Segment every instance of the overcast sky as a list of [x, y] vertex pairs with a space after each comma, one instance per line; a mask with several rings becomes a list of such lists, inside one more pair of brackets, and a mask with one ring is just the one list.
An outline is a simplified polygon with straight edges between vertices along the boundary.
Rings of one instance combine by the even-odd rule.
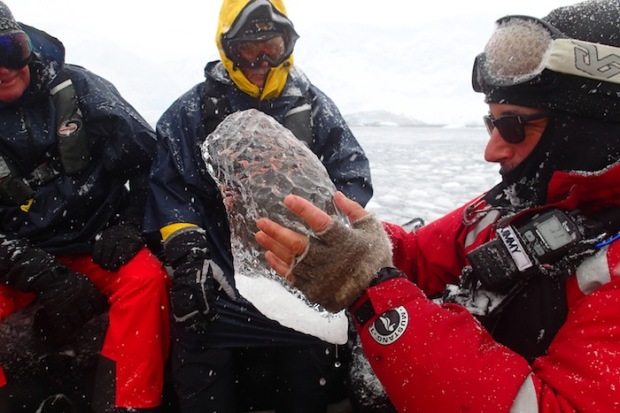
[[[469, 85], [471, 62], [492, 30], [494, 20], [507, 14], [524, 14], [542, 17], [552, 9], [573, 2], [556, 0], [524, 0], [512, 2], [496, 0], [460, 1], [425, 1], [423, 7], [410, 0], [375, 1], [371, 0], [287, 0], [286, 4], [290, 17], [301, 36], [295, 51], [296, 63], [302, 67], [314, 82], [334, 99], [343, 112], [382, 108], [393, 111], [402, 107], [401, 112], [429, 122], [440, 120], [443, 102], [450, 101], [455, 105], [447, 108], [451, 113], [472, 111], [470, 102], [480, 103], [481, 98], [473, 93]], [[220, 4], [219, 0], [134, 1], [130, 0], [10, 0], [6, 2], [18, 20], [46, 31], [63, 41], [67, 49], [67, 61], [82, 65], [112, 81], [151, 122], [179, 95], [201, 80], [204, 63], [217, 57], [214, 39]], [[389, 37], [385, 49], [402, 51], [404, 57], [413, 54], [411, 42], [425, 43], [425, 51], [433, 50], [432, 41], [442, 42], [435, 51], [455, 56], [462, 52], [457, 78], [438, 70], [416, 71], [419, 60], [402, 60], [402, 66], [391, 64], [389, 70], [400, 70], [392, 73], [380, 66], [382, 48], [369, 50], [366, 57], [370, 64], [361, 61], [367, 46], [355, 40], [376, 32], [378, 37], [395, 28], [402, 28], [403, 32], [417, 34]], [[415, 37], [420, 33], [456, 20], [466, 35], [450, 38], [452, 24], [430, 39]], [[328, 51], [332, 42], [344, 41], [347, 36], [346, 57], [342, 49]], [[329, 32], [348, 27], [334, 41], [328, 40]], [[355, 53], [357, 69], [346, 68], [351, 60], [347, 53]], [[330, 67], [329, 63], [340, 56], [349, 60]], [[389, 80], [396, 78], [401, 83], [389, 86]], [[420, 89], [425, 84], [432, 86], [429, 90]], [[474, 46], [458, 42], [476, 42]], [[377, 72], [385, 72], [382, 81]], [[450, 83], [444, 91], [438, 89]], [[357, 73], [365, 77], [355, 79]], [[129, 67], [122, 66], [130, 60]]]
[[[123, 38], [122, 34], [137, 33], [138, 37], [153, 36], [159, 39], [184, 33], [213, 33], [221, 2], [217, 0], [181, 0], [171, 1], [153, 0], [147, 1], [115, 0], [99, 1], [77, 0], [13, 0], [6, 2], [18, 19], [35, 23], [84, 27], [98, 33], [116, 38]], [[460, 1], [456, 0], [424, 2], [423, 7], [409, 0], [378, 1], [374, 0], [287, 0], [286, 3], [289, 15], [296, 25], [310, 26], [314, 22], [338, 22], [344, 20], [352, 20], [375, 25], [407, 25], [423, 20], [439, 20], [449, 16], [469, 16], [477, 14], [501, 15], [506, 14], [526, 14], [542, 16], [554, 8], [572, 2], [553, 0], [521, 0], [517, 2], [486, 0]], [[187, 21], [187, 30], [165, 30], [167, 25], [182, 22]]]
[[[124, 47], [138, 47], [148, 51], [159, 51], [161, 45], [175, 49], [174, 55], [190, 54], [197, 48], [201, 48], [200, 39], [208, 41], [201, 46], [212, 48], [218, 14], [221, 2], [217, 0], [178, 0], [172, 1], [152, 0], [148, 1], [116, 0], [97, 1], [81, 0], [9, 0], [7, 3], [18, 20], [40, 27], [50, 27], [62, 39], [72, 35], [72, 29], [79, 28], [116, 41]], [[298, 29], [311, 30], [314, 24], [352, 21], [375, 26], [411, 26], [419, 22], [441, 20], [447, 17], [460, 16], [467, 20], [470, 16], [484, 14], [493, 18], [508, 14], [524, 14], [542, 16], [554, 8], [571, 2], [556, 0], [521, 0], [517, 2], [493, 0], [482, 0], [464, 1], [456, 0], [424, 2], [423, 8], [409, 0], [380, 1], [376, 0], [287, 0], [286, 3], [290, 17]], [[188, 42], [181, 48], [180, 42]]]

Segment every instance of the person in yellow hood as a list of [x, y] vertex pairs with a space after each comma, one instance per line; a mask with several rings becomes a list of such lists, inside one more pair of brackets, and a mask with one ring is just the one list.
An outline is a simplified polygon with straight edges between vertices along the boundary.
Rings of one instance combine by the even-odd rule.
[[241, 91], [260, 100], [268, 100], [280, 96], [286, 84], [290, 69], [293, 67], [293, 48], [299, 36], [294, 29], [293, 25], [286, 15], [285, 5], [279, 0], [266, 1], [239, 0], [224, 1], [221, 9], [216, 41], [222, 62], [231, 79]]
[[328, 404], [344, 393], [342, 388], [347, 372], [342, 356], [345, 349], [283, 326], [263, 314], [237, 291], [234, 281], [234, 263], [230, 248], [230, 232], [226, 214], [218, 189], [207, 170], [200, 148], [209, 135], [229, 114], [254, 108], [270, 116], [287, 128], [320, 159], [336, 188], [363, 205], [372, 197], [372, 187], [368, 159], [332, 100], [316, 87], [293, 62], [293, 50], [298, 36], [281, 0], [223, 0], [216, 37], [221, 59], [206, 64], [205, 79], [176, 100], [157, 123], [158, 153], [151, 170], [144, 231], [153, 234], [160, 234], [163, 242], [163, 258], [174, 274], [171, 292], [172, 316], [172, 377], [182, 413], [227, 412], [274, 409], [279, 412], [325, 412]]

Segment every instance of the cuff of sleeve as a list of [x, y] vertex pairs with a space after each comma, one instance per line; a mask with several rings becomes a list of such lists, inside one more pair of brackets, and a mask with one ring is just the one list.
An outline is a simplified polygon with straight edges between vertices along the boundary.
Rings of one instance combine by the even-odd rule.
[[162, 235], [162, 240], [165, 241], [174, 233], [179, 230], [190, 227], [194, 227], [198, 228], [197, 225], [189, 223], [174, 223], [161, 228], [160, 231], [161, 237]]
[[[422, 295], [418, 287], [407, 279], [405, 274], [394, 268], [387, 267], [381, 269], [364, 293], [350, 308], [350, 312], [356, 320], [362, 327], [377, 316], [394, 307], [399, 306], [409, 301], [417, 294]], [[384, 299], [385, 296], [389, 296], [389, 300]], [[389, 306], [385, 304], [389, 302]]]

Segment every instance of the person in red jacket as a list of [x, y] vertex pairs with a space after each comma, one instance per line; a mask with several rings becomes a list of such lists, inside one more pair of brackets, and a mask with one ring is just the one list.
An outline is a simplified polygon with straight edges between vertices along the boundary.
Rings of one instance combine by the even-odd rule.
[[467, 204], [412, 233], [380, 221], [340, 193], [334, 197], [338, 208], [347, 215], [352, 226], [346, 226], [297, 196], [287, 196], [284, 203], [313, 229], [315, 235], [309, 238], [265, 218], [258, 222], [257, 241], [268, 250], [265, 255], [271, 266], [311, 299], [332, 311], [348, 309], [354, 318], [366, 356], [398, 412], [616, 412], [620, 407], [620, 314], [620, 88], [620, 1], [587, 1], [555, 10], [543, 19], [524, 16], [501, 17], [483, 53], [474, 60], [473, 89], [484, 94], [490, 112], [484, 119], [490, 133], [484, 159], [500, 164], [501, 183]]

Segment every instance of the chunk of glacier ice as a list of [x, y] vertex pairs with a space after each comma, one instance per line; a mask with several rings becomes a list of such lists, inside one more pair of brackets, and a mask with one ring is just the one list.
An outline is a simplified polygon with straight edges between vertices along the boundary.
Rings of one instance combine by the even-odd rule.
[[270, 268], [264, 257], [264, 250], [254, 239], [257, 219], [267, 216], [274, 221], [309, 235], [311, 231], [298, 217], [289, 212], [282, 201], [287, 194], [296, 194], [310, 201], [338, 219], [346, 220], [333, 205], [333, 195], [336, 189], [323, 165], [314, 153], [288, 130], [271, 117], [257, 110], [251, 109], [234, 113], [227, 117], [205, 141], [202, 148], [202, 154], [208, 170], [218, 186], [226, 207], [231, 233], [231, 244], [235, 270], [235, 281], [238, 291], [266, 316], [288, 327], [313, 335], [330, 342], [342, 344], [347, 341], [347, 320], [343, 313], [333, 314], [308, 301], [301, 292], [293, 288]]

